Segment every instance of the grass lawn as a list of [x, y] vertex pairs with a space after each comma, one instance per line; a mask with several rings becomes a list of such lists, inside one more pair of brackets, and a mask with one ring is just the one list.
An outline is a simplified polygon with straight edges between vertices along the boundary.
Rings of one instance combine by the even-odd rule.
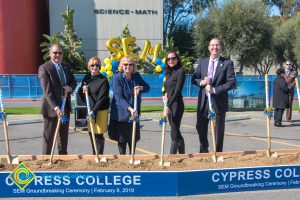
[[[40, 107], [23, 107], [25, 108], [19, 107], [15, 107], [17, 108], [8, 108], [4, 111], [8, 112], [8, 114], [20, 115], [33, 114], [40, 114]], [[150, 113], [155, 112], [162, 112], [163, 108], [163, 106], [142, 106], [141, 108], [142, 112], [146, 112]], [[185, 112], [196, 112], [197, 107], [195, 106], [185, 106]], [[294, 103], [293, 106], [293, 111], [295, 111], [299, 110], [299, 105]]]
[[5, 110], [10, 116], [10, 114], [19, 115], [35, 114], [40, 114], [40, 109], [41, 111], [40, 107], [16, 107], [14, 108], [6, 108]]

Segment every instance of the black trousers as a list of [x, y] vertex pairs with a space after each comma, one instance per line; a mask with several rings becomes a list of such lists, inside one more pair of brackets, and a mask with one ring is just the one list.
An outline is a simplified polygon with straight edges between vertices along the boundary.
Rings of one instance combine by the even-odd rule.
[[[96, 134], [95, 132], [95, 141], [98, 154], [103, 155], [104, 149], [105, 138], [104, 138], [103, 134]], [[93, 142], [92, 133], [89, 132], [89, 135], [92, 147], [93, 155], [97, 154], [96, 153]]]
[[[50, 155], [51, 153], [54, 136], [58, 121], [58, 117], [50, 118], [52, 117], [43, 116], [44, 120], [43, 142], [43, 155]], [[68, 138], [69, 122], [69, 121], [64, 124], [61, 125], [57, 139], [57, 144], [58, 154], [61, 155], [67, 155]], [[69, 114], [65, 113], [69, 120], [70, 118], [70, 114], [68, 113]]]
[[275, 124], [282, 124], [282, 118], [284, 111], [284, 109], [281, 109], [275, 108], [274, 114], [274, 118]]
[[[208, 140], [208, 127], [209, 123], [208, 114], [208, 105], [207, 100], [203, 109], [197, 111], [197, 120], [196, 127], [198, 134], [200, 142], [200, 153], [209, 153], [208, 149], [209, 145]], [[216, 113], [215, 133], [216, 149], [217, 152], [222, 152], [223, 150], [224, 135], [225, 127], [225, 121], [226, 113]]]
[[292, 109], [294, 94], [294, 88], [289, 92], [288, 99], [288, 108], [286, 108], [286, 121], [288, 121], [292, 119]]
[[[129, 143], [118, 142], [118, 147], [120, 155], [125, 155], [126, 153], [127, 144], [128, 144], [129, 150], [129, 154], [131, 154], [132, 148], [131, 142]], [[135, 145], [134, 152], [135, 154], [136, 147], [136, 143], [138, 142], [135, 142]]]
[[180, 154], [184, 154], [185, 152], [185, 146], [184, 139], [182, 136], [180, 129], [181, 122], [184, 111], [184, 103], [182, 99], [179, 99], [179, 100], [175, 102], [169, 107], [170, 111], [168, 118], [171, 129], [171, 143], [170, 154], [176, 154], [177, 152]]

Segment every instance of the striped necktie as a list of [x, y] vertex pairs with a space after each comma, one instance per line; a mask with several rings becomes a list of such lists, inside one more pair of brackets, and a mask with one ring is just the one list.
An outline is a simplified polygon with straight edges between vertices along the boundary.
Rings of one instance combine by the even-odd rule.
[[214, 62], [216, 61], [211, 61], [211, 64], [208, 75], [209, 77], [210, 79], [211, 77], [211, 82], [213, 80], [214, 72]]
[[62, 86], [65, 86], [66, 82], [65, 81], [65, 77], [61, 64], [57, 64], [57, 68], [59, 75], [60, 81]]

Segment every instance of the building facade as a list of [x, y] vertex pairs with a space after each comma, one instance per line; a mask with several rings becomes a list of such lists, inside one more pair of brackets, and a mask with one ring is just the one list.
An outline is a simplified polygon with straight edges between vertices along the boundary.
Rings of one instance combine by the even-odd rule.
[[99, 56], [102, 60], [110, 55], [110, 51], [107, 50], [106, 43], [110, 38], [117, 38], [121, 36], [124, 27], [127, 23], [131, 34], [135, 37], [137, 45], [143, 50], [144, 40], [150, 40], [152, 48], [157, 43], [162, 43], [163, 39], [163, 0], [63, 0], [0, 0], [0, 74], [36, 74], [38, 69], [39, 65], [43, 63], [40, 44], [44, 39], [42, 35], [47, 34], [53, 35], [64, 30], [64, 26], [61, 13], [65, 11], [68, 6], [75, 11], [73, 22], [74, 28], [78, 35], [83, 41], [81, 51], [83, 51], [87, 59], [92, 56]]

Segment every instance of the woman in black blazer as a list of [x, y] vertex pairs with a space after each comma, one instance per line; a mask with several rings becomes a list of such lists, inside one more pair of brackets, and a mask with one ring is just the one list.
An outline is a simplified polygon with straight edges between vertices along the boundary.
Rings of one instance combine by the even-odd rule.
[[169, 123], [171, 127], [171, 138], [172, 142], [171, 143], [170, 154], [177, 154], [175, 153], [184, 154], [185, 152], [185, 143], [180, 131], [180, 125], [184, 110], [184, 104], [182, 96], [182, 91], [185, 79], [185, 73], [179, 56], [174, 52], [172, 51], [167, 54], [166, 59], [166, 72], [164, 84], [164, 92], [162, 93], [167, 93], [168, 102], [167, 107], [165, 111], [168, 115]]
[[107, 132], [108, 123], [109, 105], [110, 104], [109, 99], [109, 83], [106, 77], [99, 73], [100, 65], [101, 67], [101, 62], [99, 58], [95, 57], [91, 57], [88, 62], [88, 67], [89, 72], [83, 79], [81, 86], [79, 90], [79, 94], [85, 104], [86, 102], [85, 95], [85, 91], [87, 91], [89, 95], [89, 98], [91, 113], [88, 114], [95, 116], [93, 127], [88, 126], [89, 130], [89, 134], [92, 146], [93, 154], [97, 154], [94, 148], [91, 130], [93, 128], [95, 135], [97, 149], [99, 154], [103, 154], [104, 150], [104, 146], [105, 140], [103, 134]]

